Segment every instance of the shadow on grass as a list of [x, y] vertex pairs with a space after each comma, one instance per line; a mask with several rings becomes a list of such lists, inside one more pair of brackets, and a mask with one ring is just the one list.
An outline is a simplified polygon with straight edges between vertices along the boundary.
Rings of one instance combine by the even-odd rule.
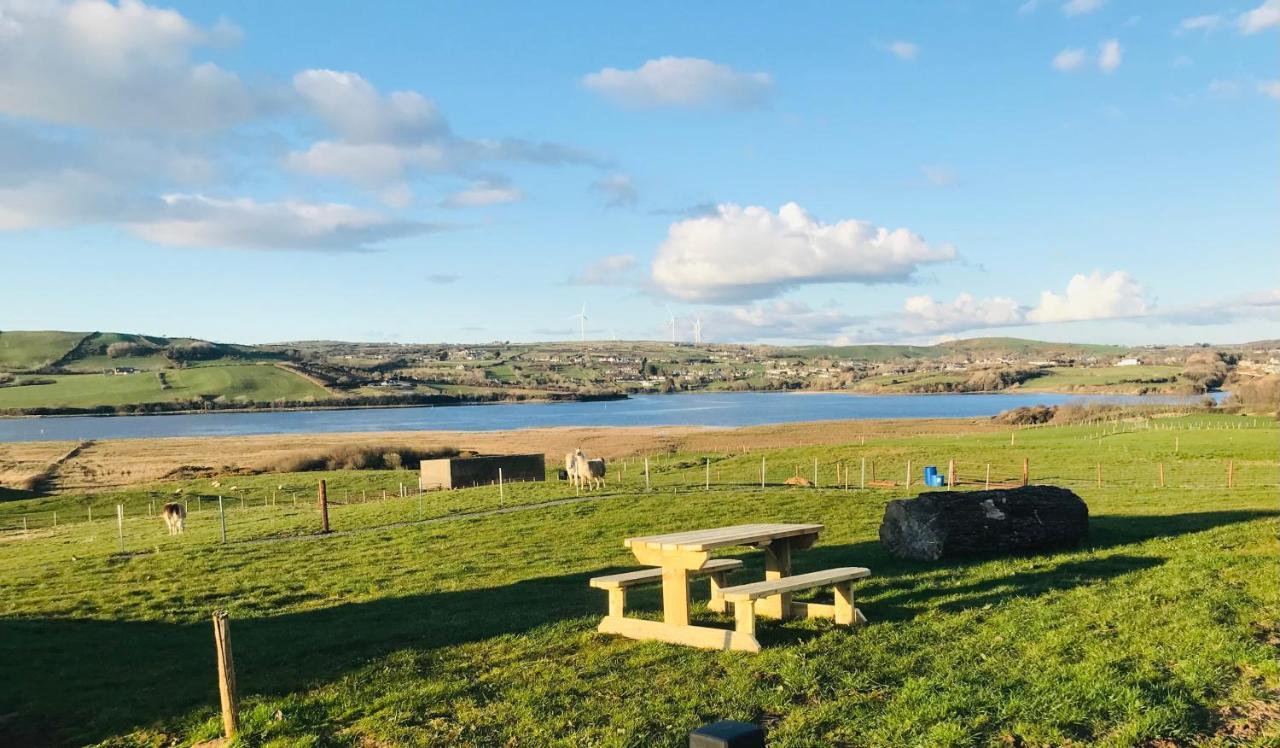
[[[217, 705], [211, 624], [67, 619], [2, 619], [0, 627], [0, 725], [0, 745], [55, 745], [84, 743], [172, 719], [196, 707]], [[604, 594], [587, 586], [589, 577], [612, 570], [596, 571], [526, 580], [498, 587], [380, 599], [270, 617], [233, 620], [232, 637], [242, 694], [279, 696], [333, 680], [398, 650], [424, 651], [528, 631], [542, 625], [575, 618], [590, 619], [605, 612]], [[862, 606], [873, 621], [904, 620], [930, 608], [953, 611], [1090, 584], [1161, 564], [1163, 559], [1128, 555], [1072, 561], [956, 586], [936, 584], [987, 559], [929, 564], [891, 559], [875, 541], [818, 547], [795, 555], [795, 572], [848, 565], [869, 566], [876, 576], [858, 588]], [[1221, 511], [1163, 516], [1107, 516], [1094, 518], [1088, 549], [1108, 548], [1163, 536], [1181, 535], [1280, 514], [1260, 511]], [[805, 638], [804, 630], [768, 625], [761, 632], [766, 647]], [[645, 589], [632, 597], [637, 608], [657, 608], [658, 590]], [[738, 579], [760, 578], [763, 554], [744, 554], [749, 567]], [[1041, 556], [1050, 565], [1054, 555]]]

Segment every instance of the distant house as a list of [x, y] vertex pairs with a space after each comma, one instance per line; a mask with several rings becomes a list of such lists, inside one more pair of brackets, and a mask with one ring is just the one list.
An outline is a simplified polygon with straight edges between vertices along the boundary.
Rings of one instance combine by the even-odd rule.
[[1140, 360], [1136, 358], [1128, 357], [1129, 358], [1124, 358], [1116, 362], [1115, 366], [1136, 366], [1141, 364]]

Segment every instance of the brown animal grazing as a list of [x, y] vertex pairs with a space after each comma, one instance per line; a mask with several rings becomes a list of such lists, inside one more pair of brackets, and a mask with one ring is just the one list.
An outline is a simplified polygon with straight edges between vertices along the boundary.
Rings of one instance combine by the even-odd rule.
[[185, 526], [186, 510], [184, 505], [180, 503], [167, 503], [163, 506], [162, 515], [170, 535], [182, 534]]

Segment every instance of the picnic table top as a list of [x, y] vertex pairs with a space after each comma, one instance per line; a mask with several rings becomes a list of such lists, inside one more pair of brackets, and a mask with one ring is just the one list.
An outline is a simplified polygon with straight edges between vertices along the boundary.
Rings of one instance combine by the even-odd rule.
[[624, 546], [633, 549], [638, 547], [662, 551], [689, 551], [700, 552], [720, 548], [754, 544], [762, 542], [806, 535], [814, 535], [825, 529], [823, 524], [746, 524], [732, 526], [657, 535], [628, 538], [624, 540]]

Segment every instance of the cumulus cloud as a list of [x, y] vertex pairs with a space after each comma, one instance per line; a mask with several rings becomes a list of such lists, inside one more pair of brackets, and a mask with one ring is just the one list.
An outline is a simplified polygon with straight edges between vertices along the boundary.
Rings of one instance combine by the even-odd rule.
[[1280, 26], [1280, 0], [1265, 0], [1262, 4], [1255, 8], [1241, 14], [1237, 19], [1237, 24], [1241, 32], [1248, 35], [1255, 34], [1270, 28]]
[[1054, 69], [1065, 72], [1072, 71], [1078, 69], [1084, 65], [1086, 58], [1084, 51], [1078, 48], [1066, 48], [1057, 54], [1050, 63]]
[[1072, 277], [1063, 295], [1048, 291], [1042, 291], [1038, 305], [1027, 313], [1027, 321], [1036, 323], [1059, 322], [1142, 316], [1148, 311], [1144, 288], [1125, 271], [1116, 271], [1105, 275], [1097, 269], [1089, 275], [1078, 274]]
[[174, 194], [163, 197], [165, 210], [155, 217], [127, 224], [130, 231], [149, 241], [169, 246], [226, 249], [276, 249], [342, 251], [365, 250], [381, 241], [428, 232], [436, 228], [428, 224], [400, 221], [382, 214], [342, 204], [295, 201], [261, 202], [246, 198], [218, 199], [196, 194]]
[[729, 66], [698, 58], [663, 57], [649, 60], [638, 68], [629, 70], [608, 67], [584, 77], [582, 83], [588, 89], [623, 107], [640, 109], [665, 107], [745, 109], [761, 108], [767, 105], [773, 86], [773, 79], [769, 74], [761, 72], [740, 72]]
[[608, 256], [588, 265], [578, 274], [570, 278], [569, 283], [573, 285], [624, 285], [634, 281], [634, 271], [637, 265], [635, 256], [624, 254], [617, 254]]
[[474, 183], [468, 188], [451, 195], [444, 200], [444, 205], [448, 207], [481, 207], [516, 202], [523, 198], [523, 192], [516, 187], [497, 180], [487, 180]]
[[202, 132], [223, 128], [251, 117], [260, 103], [237, 76], [210, 63], [191, 61], [194, 48], [219, 43], [234, 36], [234, 30], [225, 24], [209, 29], [200, 28], [175, 11], [153, 8], [137, 0], [121, 0], [118, 6], [101, 0], [27, 2], [23, 0], [0, 1], [0, 113], [60, 124], [90, 126], [115, 130], [142, 128], [164, 131]]
[[[357, 73], [326, 70], [306, 70], [294, 75], [293, 87], [305, 106], [331, 129], [337, 138], [318, 140], [304, 149], [290, 152], [283, 161], [287, 168], [314, 176], [347, 180], [371, 190], [393, 205], [405, 203], [411, 196], [409, 178], [422, 173], [464, 173], [477, 163], [495, 161], [522, 162], [544, 165], [580, 165], [603, 167], [605, 162], [590, 153], [562, 144], [511, 139], [469, 139], [455, 135], [434, 102], [413, 91], [395, 91], [384, 95]], [[489, 191], [477, 199], [518, 198], [518, 193]]]
[[1082, 15], [1094, 12], [1105, 4], [1105, 0], [1068, 0], [1062, 6], [1063, 13], [1068, 16], [1073, 16]]
[[712, 309], [701, 315], [704, 325], [703, 338], [730, 341], [756, 341], [765, 340], [806, 341], [825, 340], [837, 335], [850, 326], [865, 320], [836, 308], [814, 309], [801, 301], [779, 300], [760, 304], [724, 309]]
[[904, 331], [914, 334], [934, 334], [970, 330], [978, 328], [1006, 326], [1024, 324], [1026, 311], [1013, 299], [1002, 297], [982, 299], [963, 292], [950, 302], [940, 302], [927, 295], [909, 297], [905, 303], [901, 326]]
[[921, 48], [916, 44], [906, 41], [898, 40], [889, 44], [887, 48], [893, 55], [902, 60], [907, 61], [912, 61], [916, 59]]
[[1175, 34], [1182, 34], [1195, 31], [1212, 31], [1221, 27], [1224, 22], [1224, 18], [1218, 14], [1205, 14], [1182, 19], [1174, 30]]
[[602, 197], [606, 206], [612, 208], [631, 208], [637, 204], [639, 196], [630, 175], [623, 173], [612, 173], [592, 183], [591, 189]]
[[658, 288], [672, 297], [696, 301], [729, 302], [771, 297], [798, 285], [841, 282], [872, 283], [909, 280], [920, 265], [954, 260], [956, 253], [950, 244], [930, 245], [919, 235], [902, 228], [891, 230], [860, 220], [846, 220], [833, 224], [820, 223], [796, 203], [787, 203], [775, 213], [763, 207], [720, 204], [715, 215], [682, 220], [670, 225], [666, 240], [659, 246], [652, 268], [652, 279]]
[[1117, 39], [1108, 39], [1101, 42], [1098, 58], [1098, 66], [1103, 72], [1110, 73], [1120, 66], [1122, 59], [1122, 49]]
[[1117, 39], [1107, 39], [1100, 42], [1096, 57], [1090, 56], [1082, 48], [1066, 48], [1059, 52], [1051, 61], [1051, 67], [1062, 72], [1072, 72], [1083, 68], [1087, 64], [1096, 64], [1099, 70], [1105, 73], [1111, 73], [1120, 66], [1123, 58], [1123, 50]]

